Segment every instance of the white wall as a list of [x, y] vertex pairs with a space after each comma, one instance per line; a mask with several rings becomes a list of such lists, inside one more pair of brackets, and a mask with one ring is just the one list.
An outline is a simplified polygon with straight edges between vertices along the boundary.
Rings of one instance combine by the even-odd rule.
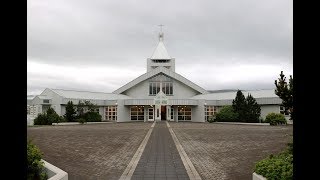
[[57, 114], [62, 116], [63, 115], [65, 114], [61, 112], [62, 109], [60, 104], [62, 103], [62, 97], [51, 90], [47, 88], [48, 89], [46, 89], [39, 95], [45, 95], [52, 98], [51, 103], [51, 105], [55, 105], [56, 107], [55, 112], [56, 110]]
[[130, 106], [124, 106], [124, 100], [118, 100], [117, 103], [118, 103], [117, 112], [117, 122], [122, 122], [131, 121], [130, 118], [131, 120], [130, 113]]
[[204, 106], [205, 100], [199, 100], [199, 102], [197, 106], [191, 106], [192, 110], [192, 117], [191, 121], [194, 122], [205, 122], [205, 115]]
[[280, 113], [280, 106], [278, 105], [261, 105], [261, 118], [262, 116], [264, 120], [265, 119], [267, 114], [272, 113], [272, 112], [275, 113]]

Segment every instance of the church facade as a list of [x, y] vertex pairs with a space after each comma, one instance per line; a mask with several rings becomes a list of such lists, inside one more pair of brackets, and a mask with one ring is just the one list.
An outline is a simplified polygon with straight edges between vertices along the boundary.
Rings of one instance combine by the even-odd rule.
[[[47, 88], [39, 95], [29, 98], [27, 103], [28, 117], [32, 118], [36, 117], [39, 113], [45, 112], [50, 106], [60, 115], [64, 115], [67, 102], [71, 101], [76, 105], [81, 101], [87, 100], [98, 106], [96, 110], [101, 115], [104, 121], [126, 122], [137, 121], [159, 121], [164, 120], [180, 122], [181, 121], [204, 122], [211, 116], [219, 111], [223, 106], [232, 104], [232, 100], [236, 97], [236, 91], [214, 92], [206, 90], [186, 78], [175, 72], [175, 59], [169, 56], [163, 41], [163, 33], [159, 33], [159, 42], [152, 56], [147, 59], [147, 72], [117, 89], [111, 93], [94, 92], [54, 89]], [[284, 113], [281, 105], [281, 99], [274, 94], [274, 89], [265, 90], [242, 91], [244, 95], [251, 94], [261, 106], [261, 117], [264, 118], [267, 114], [272, 112], [279, 113]]]

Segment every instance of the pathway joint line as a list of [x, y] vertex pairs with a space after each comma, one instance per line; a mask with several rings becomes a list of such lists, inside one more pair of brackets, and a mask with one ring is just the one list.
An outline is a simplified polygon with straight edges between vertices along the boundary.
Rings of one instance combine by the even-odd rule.
[[134, 155], [128, 165], [119, 179], [120, 180], [130, 180], [134, 172], [139, 161], [147, 143], [152, 132], [154, 125], [155, 127], [155, 122], [154, 122], [149, 130], [146, 135], [143, 141], [142, 142]]
[[189, 177], [192, 180], [201, 180], [201, 178], [197, 171], [193, 165], [191, 161], [186, 153], [183, 148], [176, 136], [172, 129], [167, 121], [166, 120], [167, 126], [172, 137], [176, 146], [182, 161]]

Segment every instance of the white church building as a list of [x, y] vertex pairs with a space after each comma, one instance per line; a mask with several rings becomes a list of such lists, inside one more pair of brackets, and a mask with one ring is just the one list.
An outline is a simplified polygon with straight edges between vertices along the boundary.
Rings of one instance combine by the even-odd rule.
[[[232, 105], [232, 101], [236, 96], [236, 91], [208, 91], [175, 72], [175, 59], [168, 54], [163, 41], [163, 33], [159, 33], [159, 42], [152, 56], [147, 59], [147, 72], [117, 89], [111, 93], [53, 89], [46, 88], [41, 94], [33, 97], [27, 97], [27, 113], [29, 118], [34, 118], [40, 113], [45, 112], [50, 106], [60, 115], [64, 115], [68, 101], [72, 101], [76, 105], [80, 101], [88, 100], [99, 107], [97, 110], [102, 117], [103, 121], [127, 122], [136, 121], [158, 121], [162, 120], [177, 121], [205, 122], [210, 116], [218, 112], [224, 105]], [[265, 118], [267, 114], [272, 112], [279, 113], [284, 113], [280, 105], [282, 101], [274, 92], [274, 89], [265, 90], [242, 91], [245, 96], [251, 94], [261, 106], [261, 117]]]

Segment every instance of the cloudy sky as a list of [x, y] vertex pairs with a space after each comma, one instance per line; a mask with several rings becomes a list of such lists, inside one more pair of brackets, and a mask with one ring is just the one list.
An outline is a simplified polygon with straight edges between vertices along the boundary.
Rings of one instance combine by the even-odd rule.
[[176, 72], [208, 90], [231, 89], [267, 89], [274, 88], [274, 80], [277, 79], [282, 69], [287, 76], [293, 73], [293, 36], [292, 1], [286, 0], [143, 0], [28, 0], [27, 13], [27, 91], [28, 95], [39, 94], [46, 88], [52, 88], [82, 90], [105, 92], [111, 92], [146, 72], [146, 59], [151, 56], [158, 42], [159, 24], [163, 24], [164, 42], [170, 56], [176, 59]]

